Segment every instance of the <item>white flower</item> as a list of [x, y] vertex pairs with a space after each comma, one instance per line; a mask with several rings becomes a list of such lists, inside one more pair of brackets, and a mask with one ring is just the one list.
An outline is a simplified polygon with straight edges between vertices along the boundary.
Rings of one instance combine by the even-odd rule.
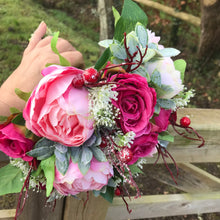
[[171, 87], [173, 90], [166, 93], [161, 97], [159, 98], [162, 98], [169, 99], [173, 97], [183, 90], [184, 87], [182, 83], [181, 76], [180, 72], [175, 69], [174, 64], [172, 59], [168, 57], [163, 57], [159, 59], [152, 62], [148, 62], [145, 64], [145, 68], [151, 77], [152, 73], [156, 70], [160, 73], [161, 77], [161, 84], [167, 85]]

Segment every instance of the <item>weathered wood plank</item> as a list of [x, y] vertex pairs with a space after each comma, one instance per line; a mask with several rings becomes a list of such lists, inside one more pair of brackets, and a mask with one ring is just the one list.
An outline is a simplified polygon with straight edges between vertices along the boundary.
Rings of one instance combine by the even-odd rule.
[[137, 2], [142, 3], [148, 6], [149, 7], [162, 11], [165, 13], [177, 18], [178, 18], [192, 24], [196, 26], [200, 26], [201, 20], [199, 17], [193, 16], [193, 15], [182, 12], [177, 12], [175, 9], [161, 4], [150, 0], [134, 0]]
[[170, 185], [185, 192], [192, 193], [211, 192], [216, 191], [220, 191], [220, 179], [201, 169], [191, 164], [187, 164], [183, 163], [185, 164], [178, 164], [178, 166], [179, 174], [177, 178], [176, 173], [176, 169], [173, 165], [169, 165], [170, 168], [177, 183], [176, 185], [165, 166], [152, 166], [146, 165], [146, 167], [149, 166], [147, 170], [145, 167], [145, 174], [152, 177], [160, 182]]
[[90, 192], [89, 197], [89, 199], [85, 206], [84, 204], [87, 199], [87, 197], [86, 193], [82, 193], [78, 196], [82, 199], [81, 200], [71, 197], [67, 197], [66, 199], [64, 212], [64, 216], [63, 220], [68, 220], [72, 219], [77, 220], [88, 220], [101, 219], [99, 220], [105, 219], [106, 214], [108, 209], [109, 203], [104, 199], [101, 196], [96, 198], [93, 194], [94, 193]]
[[141, 198], [137, 199], [132, 198], [130, 202], [128, 198], [125, 200], [128, 202], [129, 206], [132, 210], [131, 214], [128, 213], [124, 204], [121, 198], [115, 198], [112, 205], [110, 205], [107, 215], [105, 220], [113, 220], [118, 219], [116, 220], [129, 219], [137, 219], [159, 217], [164, 216], [173, 216], [193, 214], [212, 213], [216, 212], [220, 212], [220, 191], [215, 193], [197, 194], [180, 194], [164, 195], [142, 196]]
[[15, 211], [17, 210], [13, 209], [6, 209], [4, 210], [0, 210], [0, 219], [1, 219], [8, 218], [6, 219], [13, 218], [15, 215]]

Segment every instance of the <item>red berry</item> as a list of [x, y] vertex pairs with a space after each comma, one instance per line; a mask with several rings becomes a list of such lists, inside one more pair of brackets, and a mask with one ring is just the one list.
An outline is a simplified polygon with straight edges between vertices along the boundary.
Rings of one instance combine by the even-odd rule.
[[131, 161], [133, 157], [133, 153], [132, 152], [129, 148], [126, 147], [122, 149], [119, 153], [119, 157], [121, 161], [121, 162], [126, 163], [130, 162]]
[[82, 74], [79, 74], [77, 75], [73, 78], [72, 83], [75, 88], [79, 88], [83, 87], [84, 83], [83, 77]]
[[120, 196], [121, 194], [121, 190], [117, 187], [115, 190], [115, 194], [116, 196]]
[[83, 77], [85, 81], [89, 83], [93, 83], [97, 82], [97, 81], [99, 77], [99, 73], [96, 69], [92, 68], [90, 68], [86, 69], [83, 73]]
[[191, 121], [188, 117], [183, 117], [180, 119], [180, 123], [182, 127], [188, 127], [190, 125]]

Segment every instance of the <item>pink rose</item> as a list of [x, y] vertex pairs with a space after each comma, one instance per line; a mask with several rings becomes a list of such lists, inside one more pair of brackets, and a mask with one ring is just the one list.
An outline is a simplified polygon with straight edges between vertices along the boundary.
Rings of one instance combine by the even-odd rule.
[[55, 173], [54, 187], [60, 194], [65, 195], [75, 195], [81, 192], [86, 191], [95, 190], [99, 190], [104, 186], [108, 184], [108, 180], [113, 176], [113, 169], [109, 162], [98, 162], [94, 157], [91, 161], [91, 165], [89, 170], [86, 175], [83, 176], [80, 171], [77, 163], [73, 163], [70, 159], [69, 167], [65, 175], [60, 174], [58, 170], [56, 168]]
[[42, 136], [54, 141], [59, 142], [67, 146], [79, 146], [87, 140], [92, 134], [94, 130], [93, 127], [93, 121], [89, 119], [88, 100], [88, 92], [86, 88], [76, 88], [72, 85], [72, 81], [82, 74], [83, 70], [72, 67], [55, 66], [55, 65], [44, 69], [43, 72], [44, 78], [39, 83], [31, 95], [23, 112], [23, 115], [26, 121], [26, 127], [38, 136]]
[[134, 141], [130, 148], [133, 154], [133, 158], [132, 159], [128, 164], [130, 165], [136, 162], [139, 158], [146, 157], [152, 157], [154, 153], [158, 152], [157, 151], [156, 146], [158, 142], [158, 134], [154, 133], [150, 133], [150, 134], [140, 136], [140, 137], [134, 139]]
[[124, 74], [118, 74], [116, 81], [118, 83], [115, 89], [118, 93], [118, 101], [112, 100], [113, 105], [120, 109], [121, 114], [120, 115], [120, 119], [117, 121], [123, 132], [126, 133], [132, 130], [136, 134], [136, 138], [137, 137], [150, 132], [149, 120], [150, 120], [154, 112], [154, 108], [156, 104], [156, 93], [154, 89], [149, 87], [146, 78], [136, 74], [130, 74], [128, 73]]
[[30, 161], [34, 158], [25, 154], [29, 151], [32, 150], [34, 143], [33, 141], [27, 138], [25, 138], [21, 131], [19, 129], [17, 126], [11, 123], [10, 123], [6, 125], [2, 124], [0, 126], [0, 150], [10, 157], [15, 158], [20, 158], [24, 160], [25, 161]]
[[157, 132], [161, 132], [167, 130], [167, 128], [169, 124], [169, 119], [171, 112], [171, 110], [168, 110], [161, 108], [160, 112], [158, 116], [154, 117], [155, 123], [156, 125], [154, 129]]

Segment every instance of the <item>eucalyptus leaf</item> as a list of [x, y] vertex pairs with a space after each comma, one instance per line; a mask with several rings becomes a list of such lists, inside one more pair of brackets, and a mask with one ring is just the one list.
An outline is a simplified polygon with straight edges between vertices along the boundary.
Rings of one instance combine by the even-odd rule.
[[134, 33], [133, 31], [129, 33], [126, 38], [127, 45], [129, 49], [130, 54], [133, 56], [134, 53], [137, 52], [137, 47], [139, 47], [139, 42], [137, 37], [135, 33], [135, 31]]
[[93, 154], [90, 148], [86, 147], [83, 147], [82, 150], [80, 160], [81, 163], [85, 164], [85, 165], [90, 163], [93, 157]]
[[43, 147], [36, 148], [26, 153], [26, 154], [30, 156], [35, 157], [39, 160], [43, 160], [48, 158], [52, 156], [54, 153], [54, 151], [55, 147], [53, 146], [41, 146]]
[[107, 185], [111, 187], [116, 187], [116, 185], [115, 181], [111, 178], [108, 180], [108, 184]]
[[107, 48], [112, 44], [113, 44], [113, 40], [111, 39], [107, 39], [105, 40], [99, 41], [98, 45], [102, 47]]
[[29, 101], [28, 100], [32, 92], [24, 92], [19, 89], [20, 88], [15, 88], [15, 92], [18, 97], [25, 101]]
[[170, 99], [157, 99], [157, 102], [160, 106], [161, 107], [165, 109], [175, 109], [176, 105], [175, 106], [175, 102]]
[[80, 171], [83, 175], [87, 175], [85, 174], [87, 173], [89, 169], [91, 164], [89, 163], [85, 164], [80, 161], [82, 160], [79, 160], [78, 165], [78, 167]]
[[135, 32], [138, 38], [139, 43], [141, 44], [143, 48], [147, 48], [146, 47], [148, 43], [148, 34], [146, 29], [142, 24], [138, 22], [136, 25], [135, 30]]
[[46, 159], [41, 161], [40, 165], [41, 167], [44, 172], [46, 179], [46, 195], [48, 198], [53, 189], [53, 183], [55, 176], [55, 157], [54, 155]]
[[154, 49], [148, 48], [147, 51], [146, 55], [144, 57], [143, 62], [145, 63], [149, 61], [151, 59], [156, 55], [156, 53]]
[[151, 76], [151, 81], [156, 85], [160, 87], [161, 87], [161, 76], [160, 72], [159, 72], [156, 70], [155, 69]]
[[110, 45], [110, 49], [111, 51], [113, 56], [120, 59], [124, 59], [123, 60], [127, 58], [127, 55], [124, 47], [119, 44], [112, 44]]
[[93, 190], [93, 195], [96, 197], [100, 196], [101, 192], [97, 190]]
[[71, 159], [73, 163], [78, 163], [79, 159], [80, 159], [80, 155], [82, 148], [80, 147], [71, 147], [70, 149], [70, 153]]
[[24, 178], [22, 171], [18, 168], [9, 164], [1, 168], [0, 169], [0, 195], [3, 195], [11, 193], [17, 193], [21, 191], [23, 185], [23, 181], [20, 180], [23, 178]]
[[158, 48], [158, 44], [154, 43], [149, 43], [148, 45], [148, 49], [150, 49], [157, 50]]
[[103, 162], [107, 161], [107, 159], [105, 155], [101, 149], [97, 147], [94, 146], [90, 148], [92, 151], [93, 155], [98, 161]]
[[55, 145], [56, 142], [53, 141], [46, 138], [42, 138], [35, 144], [35, 148], [43, 147], [44, 145], [44, 147], [49, 146]]
[[169, 57], [176, 56], [180, 54], [180, 51], [174, 48], [165, 48], [161, 50], [159, 50], [159, 52], [160, 54], [165, 57]]
[[160, 109], [161, 109], [159, 104], [157, 103], [154, 108], [154, 113], [159, 115], [160, 111]]
[[65, 175], [68, 169], [69, 165], [69, 164], [68, 147], [58, 143], [55, 146], [55, 152], [54, 150], [55, 157], [55, 161], [56, 167], [61, 174], [64, 175]]

